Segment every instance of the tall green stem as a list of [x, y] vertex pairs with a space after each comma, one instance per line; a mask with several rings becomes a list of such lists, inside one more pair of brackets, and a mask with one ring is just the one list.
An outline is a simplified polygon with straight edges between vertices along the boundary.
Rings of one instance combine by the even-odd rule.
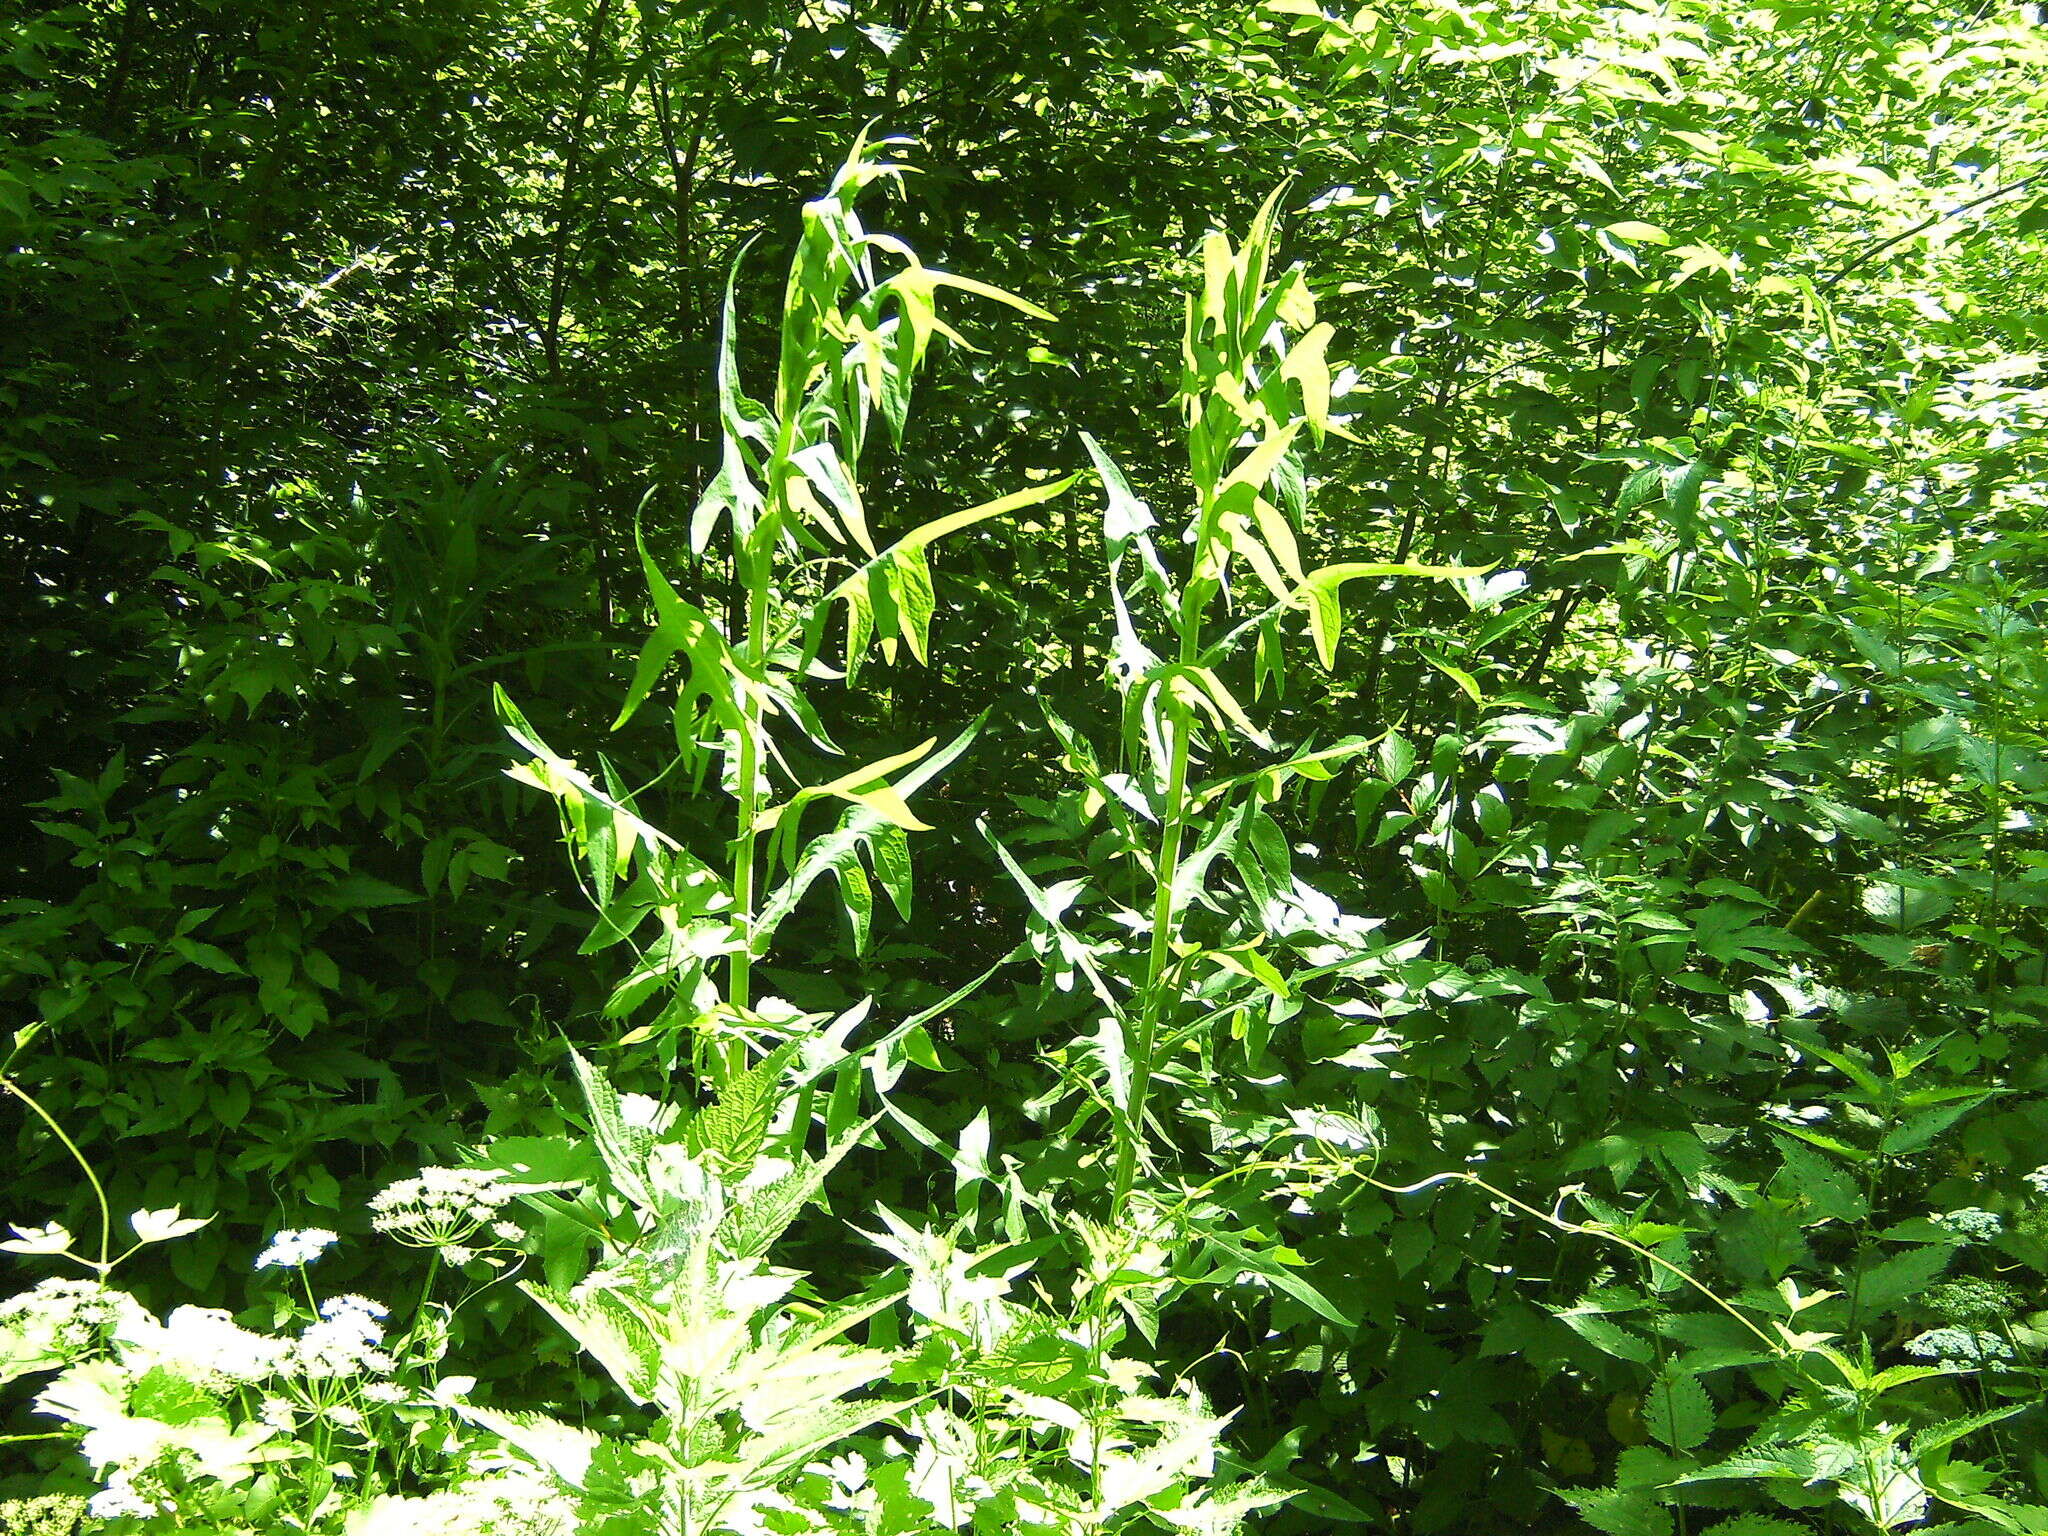
[[[1158, 1027], [1167, 1002], [1166, 979], [1177, 918], [1175, 894], [1186, 820], [1186, 785], [1194, 720], [1188, 709], [1169, 692], [1161, 692], [1162, 717], [1168, 734], [1168, 768], [1158, 857], [1154, 866], [1155, 881], [1149, 949], [1137, 1030], [1125, 1045], [1131, 1076], [1121, 1127], [1111, 1204], [1119, 1214], [1134, 1184], [1144, 1129], [1144, 1113], [1152, 1076]], [[1198, 443], [1191, 445], [1191, 468], [1202, 490], [1195, 542], [1194, 567], [1174, 617], [1179, 664], [1191, 667], [1199, 657], [1203, 615], [1217, 585], [1205, 572], [1218, 529], [1219, 511], [1213, 489], [1217, 467], [1204, 462]]]
[[1168, 779], [1156, 879], [1147, 967], [1137, 1030], [1128, 1047], [1131, 1077], [1118, 1152], [1111, 1207], [1119, 1211], [1133, 1186], [1144, 1123], [1145, 1102], [1149, 1092], [1157, 1030], [1167, 995], [1166, 978], [1176, 917], [1174, 894], [1185, 822], [1186, 783], [1192, 721], [1183, 707], [1169, 701], [1166, 722], [1170, 734]]
[[[765, 666], [771, 574], [768, 555], [743, 561], [747, 582], [746, 631], [743, 656], [745, 673], [736, 768], [737, 824], [734, 844], [732, 889], [739, 946], [729, 958], [727, 998], [734, 1011], [745, 1011], [751, 1002], [751, 969], [755, 920], [755, 899], [762, 736], [765, 729], [759, 685]], [[735, 1038], [721, 1051], [723, 1068], [728, 1077], [746, 1069], [745, 1041]], [[772, 537], [772, 516], [760, 530], [765, 543]]]

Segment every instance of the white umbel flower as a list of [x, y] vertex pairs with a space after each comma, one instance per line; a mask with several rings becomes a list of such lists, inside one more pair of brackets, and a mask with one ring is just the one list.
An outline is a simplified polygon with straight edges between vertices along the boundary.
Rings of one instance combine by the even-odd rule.
[[384, 1496], [359, 1509], [349, 1518], [345, 1536], [567, 1536], [574, 1528], [573, 1504], [556, 1486], [536, 1475], [514, 1474], [483, 1479], [455, 1489], [417, 1498]]
[[161, 1326], [149, 1329], [139, 1342], [143, 1353], [155, 1363], [202, 1386], [213, 1388], [262, 1382], [285, 1368], [288, 1346], [284, 1341], [239, 1327], [225, 1310], [183, 1306], [172, 1311]]
[[62, 1365], [96, 1351], [115, 1331], [141, 1323], [153, 1325], [154, 1321], [129, 1294], [109, 1287], [98, 1281], [51, 1276], [29, 1290], [0, 1301], [0, 1336], [17, 1371], [25, 1371]]
[[272, 1267], [301, 1268], [314, 1262], [330, 1247], [340, 1240], [333, 1230], [315, 1229], [284, 1230], [275, 1235], [271, 1243], [255, 1260], [254, 1268], [258, 1270]]
[[103, 1488], [89, 1499], [86, 1506], [88, 1515], [101, 1519], [116, 1519], [126, 1516], [149, 1518], [161, 1512], [155, 1503], [143, 1497], [134, 1486], [129, 1471], [117, 1470], [111, 1475]]
[[385, 1376], [395, 1368], [392, 1356], [382, 1348], [385, 1307], [359, 1295], [344, 1295], [328, 1299], [320, 1305], [320, 1319], [306, 1326], [291, 1352], [291, 1363], [296, 1372], [311, 1381], [360, 1375]]
[[490, 1171], [429, 1166], [416, 1178], [397, 1181], [370, 1199], [374, 1228], [409, 1246], [438, 1247], [467, 1245], [482, 1229], [493, 1222], [514, 1193]]

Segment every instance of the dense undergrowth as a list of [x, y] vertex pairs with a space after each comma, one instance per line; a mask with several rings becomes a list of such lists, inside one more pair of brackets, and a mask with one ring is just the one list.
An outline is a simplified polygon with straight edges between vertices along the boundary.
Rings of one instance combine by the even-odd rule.
[[66, 6], [16, 21], [0, 84], [6, 593], [5, 770], [25, 805], [0, 928], [17, 1280], [0, 1306], [0, 1532], [592, 1533], [1587, 1530], [1620, 1536], [2048, 1532], [2042, 1377], [2048, 1338], [2047, 534], [2041, 513], [2044, 42], [2021, 11], [1899, 3], [1853, 18], [1801, 4], [1151, 8], [490, 4], [327, 16], [250, 6], [246, 36], [204, 6]]

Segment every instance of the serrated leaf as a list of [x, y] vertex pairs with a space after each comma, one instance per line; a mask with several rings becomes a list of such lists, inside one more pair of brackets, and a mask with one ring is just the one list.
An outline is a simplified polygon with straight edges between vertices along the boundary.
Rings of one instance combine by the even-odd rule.
[[1649, 1341], [1597, 1315], [1572, 1309], [1553, 1309], [1553, 1314], [1582, 1339], [1604, 1353], [1623, 1359], [1646, 1364], [1655, 1358], [1655, 1349]]
[[1644, 1399], [1641, 1411], [1643, 1422], [1653, 1437], [1673, 1451], [1689, 1451], [1705, 1441], [1713, 1426], [1715, 1416], [1711, 1401], [1699, 1382], [1690, 1375], [1667, 1371], [1651, 1386]]
[[1907, 1250], [1891, 1258], [1858, 1270], [1843, 1287], [1857, 1297], [1862, 1310], [1871, 1315], [1887, 1312], [1909, 1297], [1917, 1295], [1948, 1269], [1954, 1258], [1954, 1250], [1946, 1245], [1935, 1244]]
[[1644, 1488], [1610, 1488], [1595, 1490], [1560, 1490], [1563, 1497], [1575, 1507], [1584, 1522], [1607, 1536], [1670, 1536], [1674, 1529], [1674, 1518], [1652, 1490]]

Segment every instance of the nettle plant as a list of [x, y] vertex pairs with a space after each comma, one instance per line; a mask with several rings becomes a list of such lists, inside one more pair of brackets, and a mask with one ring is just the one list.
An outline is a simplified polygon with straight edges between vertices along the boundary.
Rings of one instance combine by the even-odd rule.
[[[1932, 1164], [1945, 1135], [1994, 1094], [1941, 1068], [1942, 1039], [1873, 1051], [1828, 1045], [1807, 1020], [1780, 1026], [1808, 1064], [1789, 1102], [1764, 1107], [1777, 1172], [1752, 1183], [1729, 1176], [1719, 1156], [1687, 1161], [1675, 1138], [1610, 1136], [1600, 1149], [1616, 1172], [1668, 1158], [1677, 1182], [1694, 1187], [1694, 1219], [1663, 1222], [1579, 1193], [1601, 1234], [1632, 1244], [1640, 1263], [1607, 1268], [1575, 1302], [1552, 1312], [1583, 1341], [1645, 1383], [1611, 1419], [1624, 1443], [1607, 1487], [1561, 1490], [1588, 1523], [1608, 1536], [1793, 1536], [1804, 1530], [2003, 1532], [2026, 1536], [2048, 1530], [2048, 1514], [2020, 1490], [2043, 1477], [2033, 1444], [2048, 1328], [2042, 1305], [2048, 1269], [2048, 1169], [1988, 1165], [1978, 1177], [1941, 1177]], [[1727, 1300], [1687, 1277], [1706, 1262], [1694, 1244], [1711, 1235]], [[1733, 1208], [1708, 1217], [1700, 1190], [1724, 1199]], [[1925, 1190], [1937, 1203], [1914, 1212], [1909, 1190]]]

